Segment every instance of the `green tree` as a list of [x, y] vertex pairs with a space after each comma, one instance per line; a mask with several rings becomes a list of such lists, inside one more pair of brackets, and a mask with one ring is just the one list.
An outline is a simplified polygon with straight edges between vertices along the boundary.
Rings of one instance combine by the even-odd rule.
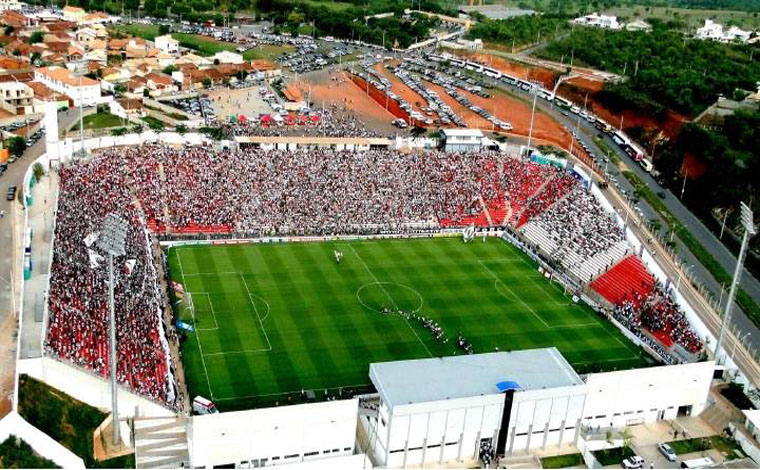
[[161, 24], [160, 26], [159, 24], [159, 35], [164, 35], [169, 34], [171, 30], [170, 26], [165, 24]]
[[30, 38], [30, 42], [31, 44], [35, 44], [39, 43], [43, 41], [43, 33], [40, 31], [36, 31], [31, 34]]
[[175, 126], [175, 131], [181, 135], [183, 135], [188, 132], [188, 130], [187, 126], [183, 124], [178, 124], [180, 125]]
[[119, 127], [111, 130], [111, 134], [114, 136], [121, 136], [125, 135], [128, 131], [127, 128], [123, 127]]
[[211, 87], [212, 86], [212, 82], [210, 78], [209, 77], [205, 77], [202, 79], [202, 83], [203, 87], [207, 89]]
[[140, 134], [143, 132], [144, 128], [144, 126], [140, 124], [135, 124], [131, 129], [133, 133]]
[[18, 158], [22, 156], [27, 147], [26, 141], [24, 137], [17, 136], [9, 138], [5, 142], [5, 146], [9, 151], [13, 155]]
[[43, 167], [40, 163], [35, 163], [32, 169], [35, 182], [39, 182], [44, 175], [45, 171]]
[[155, 131], [162, 131], [165, 127], [164, 123], [160, 121], [153, 119], [148, 124], [150, 129], [154, 130]]

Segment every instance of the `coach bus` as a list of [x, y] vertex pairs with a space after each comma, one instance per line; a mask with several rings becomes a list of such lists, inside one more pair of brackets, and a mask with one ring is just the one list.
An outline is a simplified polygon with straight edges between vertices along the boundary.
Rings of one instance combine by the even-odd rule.
[[502, 74], [501, 78], [501, 82], [502, 81], [511, 85], [517, 85], [518, 81], [518, 79], [517, 78], [507, 74]]
[[561, 108], [568, 109], [572, 107], [572, 102], [564, 98], [555, 95], [554, 100], [555, 104], [559, 107]]
[[498, 71], [494, 69], [486, 67], [484, 67], [483, 70], [483, 74], [493, 79], [499, 79], [501, 76], [501, 72]]
[[640, 161], [644, 156], [643, 150], [630, 140], [625, 134], [620, 131], [617, 131], [612, 134], [612, 138], [615, 143], [624, 151], [631, 157], [636, 161]]
[[594, 124], [596, 128], [607, 134], [611, 133], [613, 129], [612, 126], [602, 119], [601, 118], [597, 116], [595, 119], [595, 123]]
[[539, 97], [548, 101], [551, 102], [555, 99], [554, 93], [542, 87], [538, 87], [537, 89], [537, 93]]
[[475, 62], [467, 61], [465, 63], [465, 68], [468, 70], [475, 71], [481, 73], [483, 72], [484, 68], [484, 66]]

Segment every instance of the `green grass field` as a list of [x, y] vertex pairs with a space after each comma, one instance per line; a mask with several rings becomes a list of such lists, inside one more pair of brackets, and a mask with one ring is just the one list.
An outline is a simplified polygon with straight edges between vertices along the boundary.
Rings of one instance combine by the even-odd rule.
[[[462, 354], [453, 341], [460, 332], [473, 344], [475, 353], [556, 346], [579, 371], [645, 366], [653, 362], [611, 325], [586, 307], [574, 303], [559, 285], [545, 281], [527, 256], [498, 238], [464, 244], [460, 238], [309, 243], [183, 246], [169, 250], [170, 278], [183, 284], [188, 295], [180, 303], [180, 318], [196, 327], [183, 344], [184, 365], [190, 394], [210, 397], [224, 410], [300, 401], [300, 390], [316, 390], [318, 399], [337, 394], [340, 388], [369, 389], [368, 368], [372, 362]], [[441, 325], [449, 341], [442, 344], [414, 318], [380, 313], [387, 307], [430, 317]], [[340, 250], [345, 256], [338, 266], [332, 251]]]

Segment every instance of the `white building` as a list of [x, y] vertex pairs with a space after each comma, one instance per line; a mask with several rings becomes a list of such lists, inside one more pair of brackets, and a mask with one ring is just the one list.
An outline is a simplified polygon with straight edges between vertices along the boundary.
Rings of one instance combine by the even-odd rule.
[[0, 108], [14, 115], [22, 115], [35, 113], [34, 98], [34, 92], [32, 88], [21, 82], [0, 82]]
[[317, 403], [285, 406], [191, 417], [187, 429], [191, 468], [211, 468], [216, 466], [233, 465], [237, 468], [256, 468], [265, 466], [304, 462], [353, 455], [356, 437], [358, 398]]
[[586, 385], [555, 348], [539, 349], [370, 364], [370, 378], [379, 394], [378, 416], [362, 416], [360, 425], [365, 427], [367, 435], [376, 435], [371, 451], [376, 465], [394, 468], [426, 464], [440, 466], [445, 462], [458, 461], [465, 462], [477, 459], [481, 443], [490, 441], [497, 453], [504, 454], [523, 449], [573, 442], [578, 432], [586, 395]]
[[244, 62], [243, 55], [239, 54], [226, 50], [218, 52], [211, 57], [211, 59], [214, 63], [225, 64], [231, 64], [238, 65]]
[[179, 41], [173, 39], [169, 33], [165, 35], [156, 37], [154, 41], [155, 47], [165, 53], [174, 55], [179, 53]]
[[604, 29], [611, 29], [615, 30], [620, 29], [624, 26], [618, 21], [616, 16], [600, 15], [596, 13], [592, 13], [592, 14], [573, 19], [572, 23], [580, 25], [603, 28]]
[[443, 135], [442, 140], [442, 145], [445, 151], [449, 152], [476, 151], [482, 149], [484, 136], [483, 132], [477, 129], [441, 129]]
[[732, 26], [725, 32], [723, 25], [706, 18], [704, 25], [696, 31], [696, 38], [704, 40], [712, 40], [722, 42], [733, 42], [735, 41], [745, 43], [751, 38], [752, 32], [742, 30], [736, 26]]
[[360, 407], [360, 435], [375, 436], [369, 452], [376, 465], [393, 468], [422, 465], [443, 466], [445, 462], [475, 463], [482, 442], [490, 441], [497, 454], [510, 455], [563, 444], [578, 443], [583, 427], [620, 428], [642, 423], [673, 419], [680, 415], [696, 415], [705, 407], [715, 366], [712, 362], [646, 368], [587, 375], [585, 383], [555, 348], [540, 349], [371, 364], [369, 377], [378, 391], [377, 408]]
[[43, 67], [35, 70], [35, 80], [42, 83], [53, 90], [69, 97], [72, 101], [74, 106], [91, 106], [96, 105], [102, 102], [100, 82], [84, 76], [75, 76], [72, 72], [67, 69], [59, 67]]

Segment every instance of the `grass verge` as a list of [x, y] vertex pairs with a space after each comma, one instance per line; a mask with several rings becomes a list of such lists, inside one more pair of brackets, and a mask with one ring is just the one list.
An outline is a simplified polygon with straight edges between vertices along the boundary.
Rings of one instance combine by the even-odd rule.
[[634, 455], [634, 452], [628, 447], [616, 447], [618, 448], [605, 449], [591, 452], [602, 466], [619, 465], [624, 459]]
[[576, 453], [572, 454], [568, 454], [542, 458], [540, 459], [542, 468], [547, 469], [564, 468], [584, 465], [584, 461], [580, 453]]
[[736, 451], [740, 450], [738, 444], [733, 440], [720, 436], [714, 436], [673, 441], [668, 443], [676, 454], [680, 455], [704, 451], [710, 449], [715, 449], [724, 455], [727, 460], [732, 460], [742, 457]]
[[[89, 115], [83, 117], [83, 121], [85, 130], [92, 129], [100, 129], [105, 128], [118, 127], [123, 125], [122, 119], [115, 115], [105, 112], [98, 112], [98, 113]], [[72, 128], [72, 131], [77, 131], [80, 129], [79, 122]]]
[[93, 449], [93, 432], [106, 418], [106, 414], [55, 389], [26, 375], [20, 375], [19, 380], [19, 414], [30, 423], [83, 459], [86, 468], [135, 468], [134, 454], [103, 461], [98, 461], [94, 458]]

